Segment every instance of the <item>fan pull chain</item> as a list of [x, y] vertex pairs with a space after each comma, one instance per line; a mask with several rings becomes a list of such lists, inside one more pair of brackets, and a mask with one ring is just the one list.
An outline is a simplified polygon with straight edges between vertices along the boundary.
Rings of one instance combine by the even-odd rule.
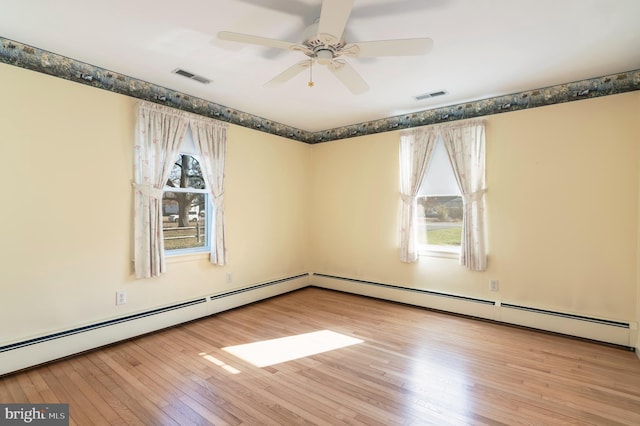
[[313, 78], [312, 73], [313, 63], [313, 59], [311, 59], [310, 64], [310, 79], [308, 83], [308, 87], [310, 87], [310, 88], [314, 86]]

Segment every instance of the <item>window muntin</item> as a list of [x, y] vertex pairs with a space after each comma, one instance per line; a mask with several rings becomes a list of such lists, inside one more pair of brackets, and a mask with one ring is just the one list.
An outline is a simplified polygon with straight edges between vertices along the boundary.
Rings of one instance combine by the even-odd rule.
[[459, 188], [448, 156], [442, 140], [438, 138], [429, 165], [419, 191], [417, 215], [418, 243], [422, 251], [434, 251], [459, 252], [462, 235], [462, 225], [463, 209], [461, 193]]
[[165, 186], [162, 202], [164, 244], [166, 254], [175, 254], [202, 251], [208, 251], [210, 246], [210, 218], [211, 204], [209, 200], [209, 192], [206, 187], [200, 166], [196, 156], [188, 153], [179, 153]]

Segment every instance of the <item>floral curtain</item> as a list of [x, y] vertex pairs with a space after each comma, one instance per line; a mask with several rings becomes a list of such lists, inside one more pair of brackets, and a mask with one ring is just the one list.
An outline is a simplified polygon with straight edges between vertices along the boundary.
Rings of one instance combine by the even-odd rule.
[[164, 185], [172, 168], [188, 126], [188, 114], [176, 110], [142, 101], [138, 106], [134, 158], [134, 266], [136, 278], [156, 277], [165, 271], [164, 246], [162, 227], [162, 199]]
[[211, 245], [210, 262], [217, 265], [224, 265], [226, 261], [226, 248], [224, 218], [224, 191], [225, 163], [227, 132], [227, 125], [213, 120], [192, 119], [190, 124], [194, 142], [198, 151], [205, 181], [211, 195], [215, 213], [214, 226], [215, 232], [214, 236], [215, 240]]
[[482, 271], [486, 269], [487, 263], [485, 228], [485, 194], [486, 190], [485, 181], [485, 128], [483, 120], [445, 126], [441, 127], [441, 136], [451, 162], [453, 170], [463, 198], [463, 220], [460, 263], [471, 270]]
[[418, 260], [417, 239], [417, 195], [436, 144], [438, 134], [434, 128], [423, 127], [402, 132], [400, 138], [400, 148], [399, 152], [400, 162], [401, 225], [400, 236], [400, 259], [404, 262], [414, 262]]

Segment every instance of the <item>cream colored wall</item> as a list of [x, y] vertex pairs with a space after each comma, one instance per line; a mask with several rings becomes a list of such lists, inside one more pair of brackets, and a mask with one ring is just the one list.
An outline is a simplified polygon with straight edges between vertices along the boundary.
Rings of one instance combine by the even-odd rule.
[[[229, 261], [226, 267], [213, 267], [203, 255], [168, 260], [167, 273], [158, 279], [136, 280], [131, 275], [131, 212], [132, 146], [135, 99], [0, 63], [0, 84], [2, 95], [0, 106], [0, 157], [2, 161], [2, 207], [0, 211], [0, 345], [153, 308], [302, 273], [308, 271], [307, 202], [311, 160], [311, 146], [235, 126], [230, 126], [226, 175], [226, 209]], [[122, 289], [128, 292], [128, 304], [115, 307], [115, 292]], [[226, 283], [226, 272], [232, 272], [232, 283]]]
[[[229, 263], [224, 267], [211, 266], [203, 255], [169, 259], [167, 273], [158, 279], [134, 280], [130, 271], [132, 144], [135, 99], [1, 64], [0, 156], [3, 160], [3, 201], [0, 210], [0, 345], [174, 303], [310, 271], [469, 296], [624, 321], [640, 320], [640, 293], [638, 240], [640, 216], [639, 92], [624, 94], [487, 117], [487, 194], [490, 255], [488, 272], [470, 273], [451, 259], [422, 257], [416, 265], [398, 262], [398, 188], [397, 133], [386, 133], [310, 146], [237, 126], [230, 126], [227, 156], [226, 204]], [[126, 289], [129, 303], [115, 307], [115, 290]], [[490, 278], [500, 279], [501, 292], [491, 293], [487, 287]], [[226, 272], [232, 272], [233, 282], [226, 283]]]
[[[640, 93], [630, 93], [486, 117], [487, 158], [489, 267], [486, 272], [468, 272], [454, 259], [423, 257], [415, 264], [403, 264], [398, 259], [398, 133], [387, 133], [315, 145], [313, 154], [314, 168], [312, 188], [312, 255], [314, 272], [417, 288], [623, 321], [637, 321], [638, 253], [638, 164], [639, 158], [637, 105]], [[500, 292], [489, 292], [489, 279], [500, 280]]]

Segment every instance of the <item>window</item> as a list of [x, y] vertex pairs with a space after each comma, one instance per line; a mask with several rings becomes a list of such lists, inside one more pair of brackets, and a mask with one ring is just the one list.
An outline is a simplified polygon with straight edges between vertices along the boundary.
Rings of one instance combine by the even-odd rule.
[[[400, 260], [407, 263], [416, 262], [420, 252], [426, 248], [438, 252], [456, 253], [461, 265], [472, 271], [485, 271], [487, 266], [485, 223], [485, 124], [483, 119], [434, 127], [429, 126], [401, 132], [399, 148], [400, 192]], [[439, 234], [454, 233], [459, 226], [461, 238], [450, 237], [439, 239]], [[462, 205], [462, 220], [457, 219], [457, 208]], [[421, 221], [417, 217], [422, 206]], [[458, 198], [462, 196], [462, 204]]]
[[438, 138], [427, 170], [419, 191], [417, 215], [418, 243], [422, 251], [431, 251], [459, 253], [462, 235], [463, 201], [451, 164], [442, 140]]
[[163, 229], [165, 252], [173, 254], [204, 251], [208, 251], [210, 246], [211, 212], [212, 206], [209, 200], [209, 194], [197, 156], [189, 151], [195, 151], [189, 130], [183, 143], [183, 151], [177, 156], [170, 174], [165, 184], [162, 205]]

